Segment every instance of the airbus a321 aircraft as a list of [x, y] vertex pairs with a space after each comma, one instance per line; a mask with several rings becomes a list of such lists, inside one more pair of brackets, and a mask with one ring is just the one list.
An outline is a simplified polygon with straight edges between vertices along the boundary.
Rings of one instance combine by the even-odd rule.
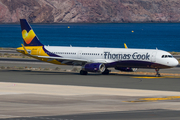
[[115, 48], [104, 48], [82, 47], [75, 47], [69, 46], [71, 47], [59, 46], [46, 46], [41, 43], [31, 27], [26, 20], [27, 19], [20, 19], [21, 28], [22, 32], [22, 36], [24, 44], [20, 44], [23, 46], [18, 48], [17, 47], [17, 51], [28, 56], [35, 58], [42, 61], [60, 65], [73, 65], [82, 66], [82, 68], [80, 72], [81, 75], [87, 75], [88, 72], [98, 72], [104, 74], [109, 74], [110, 70], [107, 69], [110, 68], [114, 68], [117, 70], [130, 72], [138, 70], [135, 68], [148, 68], [155, 69], [156, 71], [156, 76], [160, 76], [159, 71], [159, 69], [171, 68], [176, 66], [179, 64], [177, 60], [169, 53], [165, 51], [154, 49], [156, 50], [150, 49], [137, 49]]

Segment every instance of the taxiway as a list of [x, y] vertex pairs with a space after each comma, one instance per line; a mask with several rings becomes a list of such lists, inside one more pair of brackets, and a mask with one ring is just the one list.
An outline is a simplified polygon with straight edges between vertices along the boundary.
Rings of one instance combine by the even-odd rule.
[[[136, 120], [140, 119], [145, 120], [152, 119], [157, 120], [161, 119], [166, 120], [172, 119], [179, 120], [180, 110], [180, 76], [164, 76], [159, 78], [155, 78], [151, 75], [146, 75], [120, 74], [112, 73], [109, 75], [104, 75], [93, 73], [88, 74], [90, 75], [83, 76], [76, 72], [68, 72], [62, 71], [58, 72], [52, 71], [42, 71], [20, 70], [5, 70], [0, 70], [0, 119], [22, 120], [26, 119], [43, 120], [41, 119], [58, 120], [85, 120], [83, 119], [92, 120], [102, 120], [106, 119], [117, 120], [123, 119], [132, 120]], [[24, 67], [50, 68], [53, 69], [58, 66], [50, 64], [32, 60], [5, 60], [0, 59], [0, 66], [7, 66], [11, 67], [15, 66]], [[179, 74], [180, 68], [178, 67], [172, 69], [162, 70], [163, 73], [175, 73]], [[68, 66], [59, 66], [62, 69], [71, 69], [74, 67]], [[154, 72], [154, 70], [142, 69], [138, 70], [143, 71]]]

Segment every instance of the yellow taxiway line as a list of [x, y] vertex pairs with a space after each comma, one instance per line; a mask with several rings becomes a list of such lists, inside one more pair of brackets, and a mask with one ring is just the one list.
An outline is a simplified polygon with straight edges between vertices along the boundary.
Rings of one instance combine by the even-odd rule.
[[[155, 77], [155, 73], [147, 72], [110, 72], [114, 74], [125, 75], [140, 75], [138, 76], [145, 75], [141, 77], [142, 78], [146, 78], [148, 79], [155, 78], [180, 78], [180, 74], [166, 73], [161, 73], [162, 77]], [[140, 77], [132, 77], [135, 78], [140, 78]], [[154, 77], [152, 76], [150, 75], [154, 75]]]
[[143, 76], [139, 76], [141, 77], [131, 77], [134, 78], [141, 78], [148, 79], [152, 79], [165, 78], [180, 78], [180, 76], [168, 76], [156, 77]]
[[133, 101], [122, 101], [125, 102], [129, 102], [133, 103], [138, 102], [149, 102], [156, 101], [167, 100], [171, 100], [180, 99], [180, 96], [167, 96], [169, 97], [155, 98], [141, 98], [137, 100]]

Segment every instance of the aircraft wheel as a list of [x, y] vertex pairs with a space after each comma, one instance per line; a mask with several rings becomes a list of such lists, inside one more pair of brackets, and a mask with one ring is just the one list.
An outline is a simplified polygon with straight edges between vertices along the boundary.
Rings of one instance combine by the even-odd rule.
[[107, 69], [103, 72], [101, 73], [104, 75], [108, 75], [110, 71], [110, 70]]
[[156, 77], [161, 77], [161, 75], [160, 74], [156, 74]]
[[80, 73], [80, 75], [87, 75], [88, 72], [83, 70], [81, 70]]
[[156, 68], [155, 71], [156, 71], [156, 75], [154, 76], [158, 77], [162, 77], [161, 76], [159, 72], [159, 69]]

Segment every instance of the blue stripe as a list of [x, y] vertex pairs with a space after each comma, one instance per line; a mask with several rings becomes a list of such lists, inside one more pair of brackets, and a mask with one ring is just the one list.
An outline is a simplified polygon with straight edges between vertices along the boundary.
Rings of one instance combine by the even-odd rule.
[[57, 55], [45, 49], [44, 45], [43, 48], [44, 52], [50, 56], [51, 57], [63, 57], [58, 55]]
[[110, 63], [105, 64], [105, 65], [107, 68], [114, 67], [124, 67], [139, 68], [151, 68], [153, 69], [158, 68], [160, 69], [163, 68], [161, 69], [166, 68], [170, 68], [172, 67], [168, 66], [156, 63], [144, 61], [136, 61], [132, 60], [128, 60], [126, 61], [118, 61]]

